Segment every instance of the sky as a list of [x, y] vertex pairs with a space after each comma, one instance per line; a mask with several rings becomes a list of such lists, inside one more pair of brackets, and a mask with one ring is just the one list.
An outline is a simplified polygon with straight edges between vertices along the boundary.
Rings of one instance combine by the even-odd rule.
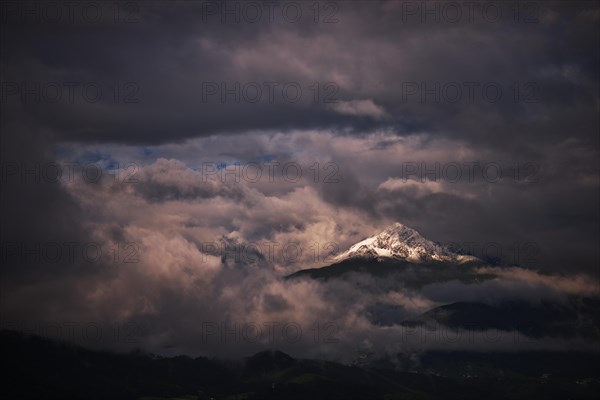
[[[598, 91], [600, 7], [597, 2], [420, 2], [392, 1], [275, 2], [133, 1], [116, 6], [108, 2], [68, 3], [2, 2], [0, 115], [2, 280], [0, 298], [3, 324], [39, 329], [39, 323], [95, 343], [122, 348], [135, 345], [161, 352], [237, 354], [264, 345], [265, 341], [240, 340], [244, 327], [269, 322], [302, 326], [301, 339], [278, 344], [290, 351], [337, 358], [360, 343], [387, 351], [391, 331], [374, 328], [362, 313], [369, 302], [391, 302], [414, 314], [448, 301], [447, 293], [471, 296], [555, 297], [567, 293], [597, 293], [600, 185]], [[332, 256], [396, 221], [415, 229], [431, 240], [467, 248], [478, 257], [500, 259], [518, 271], [477, 290], [452, 286], [416, 293], [404, 290], [356, 300], [349, 286], [326, 287], [316, 282], [288, 283], [280, 278], [301, 269], [329, 265]], [[224, 323], [235, 327], [230, 342], [204, 340], [219, 337]], [[87, 340], [88, 332], [100, 329], [101, 339]], [[337, 341], [328, 341], [333, 325]]]

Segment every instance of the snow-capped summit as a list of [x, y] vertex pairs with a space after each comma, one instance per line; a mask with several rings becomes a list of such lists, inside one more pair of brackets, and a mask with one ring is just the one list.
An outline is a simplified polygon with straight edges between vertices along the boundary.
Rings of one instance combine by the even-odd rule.
[[350, 247], [347, 251], [342, 253], [335, 257], [336, 261], [340, 261], [345, 259], [358, 257], [367, 258], [391, 258], [404, 260], [416, 263], [420, 263], [436, 261], [459, 263], [478, 260], [475, 256], [457, 254], [445, 246], [438, 244], [423, 237], [415, 230], [398, 223], [395, 223], [376, 235], [363, 240]]

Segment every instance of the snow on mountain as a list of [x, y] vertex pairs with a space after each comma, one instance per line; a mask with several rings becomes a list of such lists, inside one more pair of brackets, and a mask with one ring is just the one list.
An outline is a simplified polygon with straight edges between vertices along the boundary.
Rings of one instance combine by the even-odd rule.
[[336, 256], [334, 260], [339, 261], [346, 259], [358, 257], [367, 258], [391, 258], [405, 260], [414, 263], [422, 263], [436, 261], [445, 262], [462, 263], [472, 261], [479, 261], [479, 259], [473, 256], [460, 254], [456, 253], [444, 246], [431, 241], [423, 237], [415, 230], [398, 223], [396, 223], [386, 228], [383, 232], [363, 240], [353, 245], [346, 251]]

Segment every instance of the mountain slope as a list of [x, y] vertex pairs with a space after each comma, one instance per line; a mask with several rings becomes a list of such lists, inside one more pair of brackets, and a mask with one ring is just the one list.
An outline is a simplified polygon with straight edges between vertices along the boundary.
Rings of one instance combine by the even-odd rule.
[[526, 301], [513, 301], [492, 305], [469, 302], [460, 302], [444, 305], [430, 310], [416, 318], [403, 321], [400, 325], [413, 327], [431, 324], [440, 324], [450, 328], [470, 330], [486, 330], [517, 331], [531, 338], [552, 337], [574, 338], [578, 337], [596, 341], [600, 340], [600, 319], [597, 311], [600, 306], [600, 300], [573, 296], [564, 302], [557, 302], [543, 301], [538, 304], [532, 304]]

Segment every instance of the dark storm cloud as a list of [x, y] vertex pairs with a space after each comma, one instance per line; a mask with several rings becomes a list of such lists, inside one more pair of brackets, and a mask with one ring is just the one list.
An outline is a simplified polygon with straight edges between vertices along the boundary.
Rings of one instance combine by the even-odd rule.
[[[97, 24], [81, 23], [18, 23], [19, 19], [9, 12], [3, 43], [3, 81], [20, 83], [79, 82], [73, 104], [66, 102], [67, 92], [57, 104], [27, 104], [27, 113], [62, 139], [148, 143], [166, 142], [187, 137], [253, 129], [344, 128], [360, 133], [384, 126], [394, 126], [400, 133], [427, 130], [456, 138], [465, 138], [478, 145], [502, 145], [512, 148], [534, 146], [536, 142], [563, 138], [574, 120], [587, 121], [569, 135], [597, 145], [595, 114], [597, 110], [597, 57], [593, 57], [598, 10], [590, 3], [574, 4], [544, 3], [535, 23], [516, 22], [505, 9], [505, 19], [492, 23], [480, 18], [474, 22], [419, 23], [414, 18], [405, 21], [401, 2], [341, 2], [337, 23], [315, 23], [308, 17], [294, 24], [277, 17], [274, 22], [220, 22], [218, 16], [206, 17], [205, 2], [184, 2], [180, 3], [140, 2], [136, 23], [117, 24], [107, 17]], [[229, 85], [257, 83], [264, 95], [256, 104], [241, 98], [238, 104], [230, 94], [221, 102], [221, 90], [203, 100], [203, 82]], [[443, 99], [438, 104], [430, 94], [422, 104], [420, 92], [437, 84], [456, 84], [465, 92], [457, 103]], [[104, 91], [98, 103], [88, 103], [79, 91], [86, 82], [97, 82]], [[298, 102], [287, 101], [280, 93], [283, 84], [296, 82], [304, 92]], [[490, 82], [504, 90], [500, 101], [489, 102], [480, 89]], [[324, 86], [329, 82], [335, 83], [337, 104], [324, 103], [330, 90]], [[269, 102], [265, 82], [278, 82], [273, 101]], [[317, 102], [309, 85], [320, 82], [322, 94]], [[471, 102], [466, 95], [468, 81], [478, 84]], [[9, 95], [7, 108], [17, 107], [19, 95]], [[114, 101], [115, 81], [122, 97]], [[514, 100], [516, 81], [522, 98]], [[410, 94], [414, 84], [419, 85], [417, 94]]]

